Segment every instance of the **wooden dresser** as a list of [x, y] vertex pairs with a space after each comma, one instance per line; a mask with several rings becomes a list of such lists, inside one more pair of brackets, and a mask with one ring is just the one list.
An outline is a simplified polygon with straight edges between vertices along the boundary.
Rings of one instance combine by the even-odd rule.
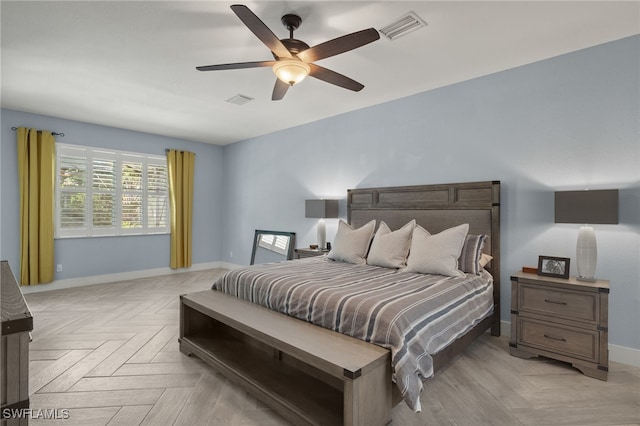
[[608, 366], [608, 306], [609, 282], [604, 280], [589, 282], [579, 281], [572, 277], [568, 279], [554, 278], [525, 273], [518, 273], [511, 277], [512, 286], [511, 313], [511, 330], [510, 349], [512, 355], [524, 358], [543, 356], [570, 363], [586, 375], [603, 380], [607, 380]]
[[1, 390], [2, 425], [28, 425], [28, 418], [4, 418], [5, 409], [16, 410], [29, 408], [29, 353], [30, 333], [33, 329], [33, 319], [24, 298], [7, 261], [1, 261], [0, 291], [2, 331], [1, 342]]

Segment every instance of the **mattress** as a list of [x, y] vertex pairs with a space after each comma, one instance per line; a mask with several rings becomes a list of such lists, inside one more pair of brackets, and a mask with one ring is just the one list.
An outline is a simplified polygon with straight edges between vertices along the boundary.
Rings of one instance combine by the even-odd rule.
[[415, 411], [420, 411], [420, 394], [424, 380], [433, 375], [432, 355], [438, 352], [493, 312], [493, 278], [484, 269], [479, 275], [467, 274], [462, 278], [410, 273], [369, 265], [357, 265], [333, 261], [323, 256], [290, 261], [255, 265], [229, 271], [215, 282], [212, 288], [282, 313], [386, 348], [391, 351], [392, 377], [408, 406]]

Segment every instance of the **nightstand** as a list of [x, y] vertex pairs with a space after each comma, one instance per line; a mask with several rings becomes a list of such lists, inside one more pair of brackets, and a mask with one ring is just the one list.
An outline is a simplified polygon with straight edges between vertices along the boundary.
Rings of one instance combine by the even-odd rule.
[[321, 256], [325, 254], [329, 253], [330, 250], [326, 250], [305, 248], [297, 248], [296, 250], [295, 248], [296, 258], [298, 259], [319, 256]]
[[567, 279], [555, 278], [520, 272], [511, 277], [512, 288], [511, 301], [511, 329], [510, 350], [512, 355], [524, 358], [542, 356], [570, 363], [588, 376], [607, 381], [608, 363], [608, 306], [609, 282], [604, 280], [593, 282], [578, 281], [574, 277]]

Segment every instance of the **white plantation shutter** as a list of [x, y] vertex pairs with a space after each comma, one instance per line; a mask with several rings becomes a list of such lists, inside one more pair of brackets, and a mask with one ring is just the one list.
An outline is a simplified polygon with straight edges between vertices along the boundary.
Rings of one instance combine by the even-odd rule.
[[268, 234], [261, 234], [261, 237], [259, 245], [264, 248], [269, 248], [273, 243], [274, 239], [274, 235]]
[[287, 249], [289, 240], [289, 237], [285, 236], [279, 236], [281, 235], [277, 236], [276, 235], [276, 239], [274, 243], [275, 248], [279, 250], [282, 254], [286, 254]]
[[71, 145], [57, 144], [57, 168], [58, 172], [56, 198], [57, 205], [56, 226], [56, 237], [61, 238], [68, 237], [168, 233], [168, 190], [166, 158], [134, 153], [112, 151]]
[[288, 249], [289, 237], [280, 235], [266, 234], [261, 234], [259, 244], [259, 246], [268, 250], [273, 251], [280, 254], [286, 255]]
[[147, 228], [151, 230], [154, 229], [164, 229], [168, 227], [168, 185], [166, 159], [164, 164], [149, 162], [147, 166]]
[[114, 235], [116, 226], [116, 197], [116, 157], [115, 153], [102, 151], [94, 151], [92, 157], [91, 165], [92, 197], [92, 226], [94, 235]]
[[85, 235], [87, 230], [87, 200], [86, 196], [87, 182], [87, 150], [83, 148], [74, 148], [64, 149], [57, 148], [57, 198], [56, 203], [57, 219], [56, 228], [69, 236], [76, 236]]
[[122, 185], [121, 200], [121, 228], [124, 233], [134, 233], [143, 227], [143, 197], [144, 193], [143, 184], [144, 168], [142, 158], [138, 156], [124, 155], [121, 168]]

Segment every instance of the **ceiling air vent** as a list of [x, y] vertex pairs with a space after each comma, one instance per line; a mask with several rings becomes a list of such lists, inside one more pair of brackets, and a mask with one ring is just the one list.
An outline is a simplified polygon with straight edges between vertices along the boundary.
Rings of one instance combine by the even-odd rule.
[[390, 40], [394, 40], [397, 38], [424, 27], [428, 24], [420, 18], [415, 12], [410, 11], [390, 24], [384, 27], [379, 30], [381, 34]]
[[238, 94], [226, 100], [226, 102], [240, 106], [254, 100], [255, 99], [248, 96], [240, 94]]

